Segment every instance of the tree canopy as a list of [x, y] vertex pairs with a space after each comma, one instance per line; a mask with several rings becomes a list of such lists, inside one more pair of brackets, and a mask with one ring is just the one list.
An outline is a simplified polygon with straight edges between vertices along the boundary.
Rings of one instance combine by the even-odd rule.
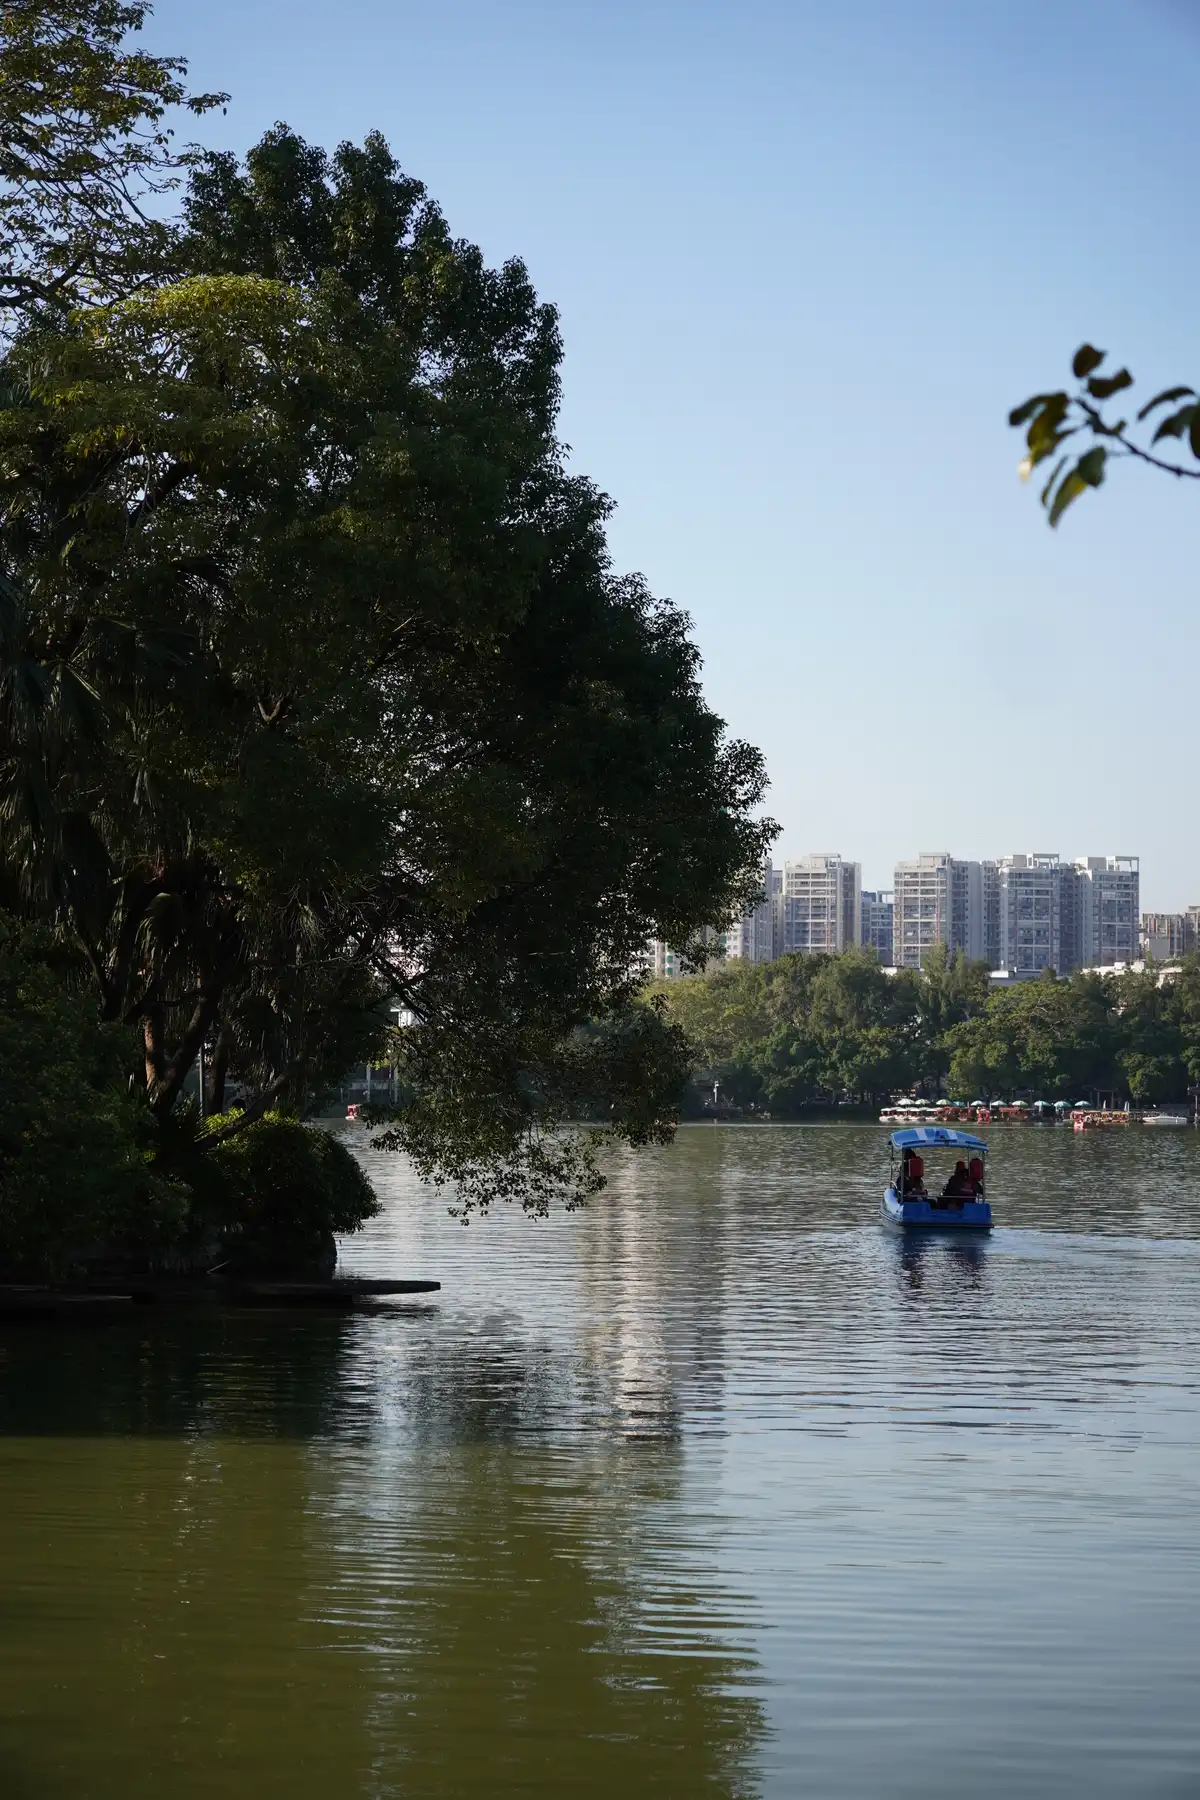
[[839, 956], [794, 954], [767, 964], [728, 962], [709, 976], [661, 983], [649, 991], [683, 1030], [693, 1048], [693, 1069], [704, 1082], [716, 1080], [729, 1101], [786, 1113], [816, 1102], [840, 1100], [875, 1101], [922, 1081], [936, 1083], [950, 1060], [945, 1039], [953, 1026], [987, 1004], [987, 970], [960, 955], [934, 954], [926, 971], [886, 972], [871, 949], [854, 949]]
[[[624, 1023], [648, 935], [688, 944], [747, 904], [772, 826], [754, 816], [765, 785], [761, 759], [705, 706], [687, 615], [611, 565], [604, 532], [610, 502], [567, 465], [556, 435], [561, 356], [558, 322], [517, 260], [491, 270], [375, 135], [327, 154], [279, 124], [244, 158], [195, 152], [173, 160], [164, 118], [186, 99], [182, 62], [131, 55], [121, 45], [147, 8], [104, 0], [57, 0], [55, 7], [6, 7], [0, 27], [0, 94], [32, 148], [0, 169], [0, 300], [9, 324], [0, 370], [0, 894], [12, 911], [46, 922], [87, 964], [101, 1016], [137, 1032], [136, 1083], [170, 1157], [170, 1121], [202, 1044], [211, 1050], [213, 1112], [236, 1077], [244, 1103], [196, 1142], [215, 1144], [381, 1047], [393, 1003], [412, 1020], [398, 1045], [410, 1098], [389, 1139], [413, 1151], [425, 1172], [542, 1203], [557, 1184], [586, 1188], [594, 1173], [545, 1134], [577, 1102], [582, 1071], [611, 1128], [635, 1140], [667, 1131], [680, 1060], [678, 1036], [657, 1013]], [[135, 186], [187, 178], [180, 211], [148, 225]]]
[[693, 1081], [704, 1090], [716, 1081], [726, 1102], [783, 1115], [831, 1102], [877, 1103], [915, 1088], [964, 1100], [1026, 1097], [1073, 1100], [1103, 1091], [1142, 1105], [1183, 1098], [1200, 1080], [1200, 961], [1192, 957], [1164, 981], [1155, 967], [1108, 976], [1079, 973], [1062, 982], [1053, 975], [989, 992], [987, 966], [938, 951], [923, 970], [884, 971], [869, 950], [851, 950], [840, 956], [792, 955], [764, 965], [730, 961], [707, 976], [661, 983], [648, 990], [689, 1039]]

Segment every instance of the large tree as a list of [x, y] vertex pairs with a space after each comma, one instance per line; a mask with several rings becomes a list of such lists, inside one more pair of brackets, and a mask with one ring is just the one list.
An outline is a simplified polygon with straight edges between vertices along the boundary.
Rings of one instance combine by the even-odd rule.
[[[106, 215], [105, 253], [68, 308], [56, 182], [29, 167], [10, 284], [10, 341], [0, 369], [0, 786], [2, 878], [19, 906], [52, 921], [88, 960], [104, 1017], [137, 1025], [145, 1098], [165, 1134], [200, 1045], [212, 1047], [215, 1090], [232, 1073], [247, 1089], [243, 1111], [208, 1134], [211, 1142], [379, 1045], [385, 1001], [399, 1002], [412, 1022], [400, 1035], [409, 1100], [393, 1138], [480, 1200], [499, 1190], [540, 1204], [561, 1181], [589, 1186], [594, 1174], [545, 1129], [586, 1102], [632, 1139], [663, 1132], [681, 1069], [679, 1035], [654, 1013], [622, 1022], [647, 935], [687, 944], [747, 902], [771, 827], [755, 819], [763, 765], [705, 706], [686, 616], [610, 566], [603, 495], [566, 469], [555, 431], [561, 357], [557, 323], [517, 261], [491, 271], [374, 136], [326, 156], [280, 125], [245, 160], [211, 155], [193, 166], [183, 212], [143, 247], [140, 213]], [[62, 0], [101, 62], [92, 137], [103, 141], [106, 55], [144, 8]], [[0, 63], [25, 48], [28, 19], [19, 7], [0, 29]], [[161, 70], [141, 101], [157, 154]]]

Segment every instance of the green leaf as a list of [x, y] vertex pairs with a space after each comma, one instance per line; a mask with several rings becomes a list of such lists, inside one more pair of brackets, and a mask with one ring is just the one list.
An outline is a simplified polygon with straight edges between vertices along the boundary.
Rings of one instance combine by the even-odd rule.
[[1029, 453], [1027, 460], [1029, 472], [1053, 454], [1064, 441], [1077, 434], [1081, 427], [1074, 427], [1069, 430], [1060, 430], [1040, 441], [1037, 448]]
[[1094, 377], [1087, 382], [1088, 392], [1097, 399], [1107, 399], [1119, 391], [1132, 385], [1133, 378], [1127, 368], [1122, 368], [1118, 373], [1110, 377]]
[[1162, 404], [1173, 402], [1186, 396], [1194, 396], [1194, 391], [1186, 386], [1176, 386], [1163, 391], [1157, 395], [1144, 406], [1137, 415], [1139, 421], [1143, 420], [1157, 407]]
[[1104, 480], [1107, 451], [1104, 446], [1094, 446], [1081, 456], [1074, 472], [1079, 479], [1089, 486], [1098, 487]]
[[1050, 393], [1040, 393], [1032, 397], [1009, 413], [1008, 420], [1010, 426], [1015, 427], [1025, 423], [1048, 400], [1053, 397]]
[[1084, 492], [1090, 487], [1098, 487], [1104, 479], [1107, 452], [1104, 446], [1094, 446], [1082, 455], [1074, 468], [1061, 482], [1049, 506], [1049, 522], [1052, 527], [1056, 526], [1066, 509]]
[[1081, 379], [1091, 374], [1103, 361], [1107, 353], [1096, 348], [1086, 342], [1076, 351], [1072, 364], [1073, 375]]
[[1031, 430], [1036, 429], [1041, 424], [1047, 423], [1056, 427], [1064, 419], [1070, 404], [1070, 397], [1063, 389], [1044, 396], [1042, 405], [1032, 423]]
[[1040, 495], [1040, 505], [1046, 506], [1049, 496], [1058, 478], [1068, 459], [1064, 456], [1059, 459], [1054, 468]]
[[1031, 462], [1035, 465], [1053, 452], [1064, 433], [1060, 430], [1069, 406], [1069, 397], [1064, 391], [1046, 397], [1040, 409], [1032, 419], [1026, 441], [1030, 452]]
[[1194, 402], [1184, 407], [1161, 422], [1151, 441], [1153, 445], [1166, 437], [1180, 438], [1188, 428], [1197, 412], [1197, 403]]
[[1081, 480], [1076, 472], [1072, 471], [1062, 482], [1055, 496], [1049, 511], [1049, 522], [1052, 527], [1056, 526], [1067, 507], [1087, 489], [1087, 483]]

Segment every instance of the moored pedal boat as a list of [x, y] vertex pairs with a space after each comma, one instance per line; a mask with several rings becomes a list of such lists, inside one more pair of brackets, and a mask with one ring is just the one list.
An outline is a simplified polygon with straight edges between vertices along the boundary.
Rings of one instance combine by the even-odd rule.
[[[968, 1133], [942, 1126], [923, 1126], [894, 1131], [890, 1137], [890, 1174], [882, 1202], [882, 1213], [886, 1222], [904, 1230], [989, 1231], [992, 1227], [992, 1211], [985, 1197], [984, 1165], [988, 1149], [984, 1141]], [[925, 1183], [924, 1152], [940, 1149], [964, 1152], [944, 1189], [931, 1188]]]

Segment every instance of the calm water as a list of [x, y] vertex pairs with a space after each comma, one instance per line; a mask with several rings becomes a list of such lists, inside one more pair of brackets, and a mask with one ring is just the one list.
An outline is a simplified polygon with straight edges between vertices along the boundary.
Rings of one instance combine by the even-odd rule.
[[984, 1246], [902, 1244], [877, 1224], [881, 1131], [855, 1128], [694, 1128], [672, 1150], [631, 1160], [588, 1212], [542, 1224], [501, 1214], [463, 1229], [396, 1164], [371, 1158], [388, 1212], [344, 1253], [348, 1269], [441, 1277], [442, 1294], [349, 1316], [246, 1315], [0, 1330], [0, 1792], [9, 1800], [229, 1800], [747, 1797], [1198, 1796], [1200, 1784], [1200, 1134], [993, 1131], [993, 1200], [1003, 1225]]

